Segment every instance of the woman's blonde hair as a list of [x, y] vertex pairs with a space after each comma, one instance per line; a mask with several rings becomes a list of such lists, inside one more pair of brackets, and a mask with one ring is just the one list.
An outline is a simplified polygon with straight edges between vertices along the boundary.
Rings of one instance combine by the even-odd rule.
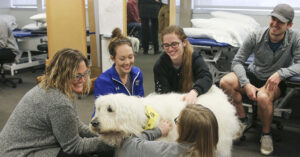
[[121, 45], [126, 44], [130, 46], [131, 47], [132, 47], [132, 43], [131, 42], [128, 38], [123, 35], [122, 36], [122, 32], [121, 29], [117, 27], [118, 28], [115, 28], [112, 32], [111, 39], [110, 39], [108, 47], [110, 55], [114, 58], [115, 58], [116, 54], [116, 47]]
[[164, 29], [163, 33], [162, 31], [161, 39], [163, 42], [163, 39], [164, 35], [168, 34], [175, 33], [182, 42], [186, 42], [186, 46], [184, 48], [182, 70], [181, 69], [183, 76], [181, 92], [188, 92], [192, 89], [193, 83], [194, 77], [193, 79], [192, 63], [192, 59], [193, 51], [194, 51], [191, 45], [187, 39], [187, 37], [182, 28], [176, 25], [172, 25]]
[[186, 152], [180, 155], [182, 156], [201, 157], [216, 157], [216, 149], [219, 137], [218, 132], [218, 124], [216, 118], [211, 110], [199, 104], [188, 104], [181, 112], [178, 118], [178, 130], [179, 136], [176, 142], [180, 143], [191, 144], [191, 148]]
[[[73, 100], [74, 96], [72, 89], [72, 82], [78, 71], [79, 65], [83, 60], [85, 64], [88, 69], [89, 69], [88, 59], [79, 51], [74, 49], [66, 48], [65, 49], [59, 50], [54, 56], [47, 67], [44, 75], [43, 75], [41, 83], [40, 82], [41, 87], [47, 90], [50, 88], [55, 88], [57, 89], [66, 95], [69, 99]], [[90, 86], [90, 78], [88, 75], [85, 81], [82, 94], [85, 94], [89, 92]]]

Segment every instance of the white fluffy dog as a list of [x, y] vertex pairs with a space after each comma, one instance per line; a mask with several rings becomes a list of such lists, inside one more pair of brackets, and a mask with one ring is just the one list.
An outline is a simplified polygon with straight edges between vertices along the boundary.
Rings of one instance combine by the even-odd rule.
[[140, 42], [138, 38], [131, 36], [127, 36], [130, 41], [131, 41], [133, 50], [136, 54], [137, 53], [139, 52], [139, 48]]
[[[139, 135], [143, 130], [148, 119], [145, 113], [146, 106], [150, 106], [159, 114], [161, 119], [171, 120], [175, 126], [173, 119], [177, 117], [182, 109], [185, 107], [186, 103], [182, 101], [183, 94], [169, 93], [171, 94], [165, 94], [159, 95], [153, 94], [144, 98], [132, 96], [128, 96], [123, 94], [112, 94], [104, 96], [100, 96], [96, 101], [96, 111], [95, 116], [92, 120], [90, 127], [92, 131], [100, 133], [103, 140], [110, 145], [118, 146], [124, 138], [126, 138], [132, 135]], [[239, 128], [235, 109], [232, 104], [229, 103], [226, 96], [221, 89], [213, 85], [211, 89], [206, 93], [198, 97], [198, 103], [210, 109], [215, 115], [217, 119], [219, 127], [219, 141], [217, 145], [217, 152], [218, 156], [231, 156], [231, 150], [233, 137]], [[160, 138], [163, 140], [172, 141], [176, 141], [178, 136], [176, 128], [174, 126], [166, 138]], [[91, 125], [94, 123], [98, 125]]]

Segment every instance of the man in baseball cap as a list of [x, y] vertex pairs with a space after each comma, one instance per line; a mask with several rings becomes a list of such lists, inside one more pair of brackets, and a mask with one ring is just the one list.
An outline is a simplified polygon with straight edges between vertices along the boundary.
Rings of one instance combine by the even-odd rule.
[[[261, 141], [261, 146], [260, 150], [262, 154], [267, 155], [272, 154], [274, 150], [273, 145], [273, 141], [271, 131], [271, 126], [273, 115], [273, 104], [274, 100], [278, 99], [282, 93], [284, 93], [286, 86], [283, 80], [289, 77], [300, 73], [300, 34], [292, 29], [294, 14], [294, 10], [289, 4], [277, 4], [271, 13], [270, 23], [268, 28], [264, 28], [256, 32], [254, 32], [247, 37], [233, 59], [231, 69], [233, 72], [226, 74], [220, 81], [220, 86], [230, 98], [237, 111], [237, 114], [240, 120], [240, 131], [236, 134], [236, 138], [241, 137], [246, 129], [249, 125], [248, 119], [244, 108], [242, 105], [242, 95], [246, 95], [249, 99], [257, 102], [258, 113], [262, 126]], [[253, 62], [246, 68], [243, 66], [251, 54], [254, 54]], [[294, 63], [290, 63], [293, 59]]]

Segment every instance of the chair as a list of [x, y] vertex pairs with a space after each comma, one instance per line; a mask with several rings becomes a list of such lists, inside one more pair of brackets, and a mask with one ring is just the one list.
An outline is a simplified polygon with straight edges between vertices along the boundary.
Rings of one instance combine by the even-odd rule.
[[42, 52], [44, 53], [48, 53], [48, 44], [47, 43], [45, 44], [41, 44], [37, 45], [37, 49]]
[[[249, 113], [251, 113], [251, 118], [250, 125], [247, 127], [243, 133], [242, 137], [240, 139], [241, 141], [245, 141], [246, 140], [246, 136], [245, 135], [250, 129], [255, 128], [260, 124], [258, 124], [258, 120], [257, 116], [258, 118], [257, 110], [258, 112], [257, 106], [257, 102], [251, 101], [250, 106], [247, 106], [248, 110], [246, 111]], [[283, 130], [283, 126], [281, 122], [281, 121], [278, 120], [274, 118], [273, 117], [272, 124], [275, 124], [278, 130]], [[275, 108], [274, 110], [278, 109], [274, 103], [274, 108]]]
[[5, 64], [13, 63], [15, 59], [15, 57], [9, 49], [0, 49], [1, 56], [0, 59], [0, 69], [1, 77], [0, 79], [2, 83], [7, 84], [7, 83], [11, 85], [14, 88], [16, 88], [16, 83], [13, 81], [18, 81], [16, 82], [21, 83], [23, 82], [21, 78], [17, 78], [13, 77], [8, 78], [5, 76], [5, 72], [4, 65]]

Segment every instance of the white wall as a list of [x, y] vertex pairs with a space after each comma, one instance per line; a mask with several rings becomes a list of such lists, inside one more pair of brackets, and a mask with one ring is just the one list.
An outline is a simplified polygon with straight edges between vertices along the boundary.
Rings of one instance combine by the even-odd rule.
[[0, 3], [0, 14], [8, 14], [6, 13], [10, 10], [8, 9], [9, 7], [9, 1], [7, 0], [1, 0]]
[[[33, 23], [35, 22], [29, 19], [32, 15], [33, 15], [44, 12], [47, 12], [44, 10], [45, 11], [40, 11], [37, 9], [8, 9], [7, 14], [9, 14], [15, 16], [19, 27], [20, 28], [26, 25], [27, 24]], [[88, 15], [87, 11], [86, 13], [86, 17]], [[85, 19], [88, 21], [88, 18]], [[88, 22], [87, 25], [88, 27]]]
[[0, 3], [0, 12], [2, 8], [8, 8], [10, 3], [9, 2], [8, 0], [1, 0]]
[[[266, 28], [269, 24], [270, 20], [270, 16], [268, 15], [259, 15], [247, 14], [250, 16], [254, 18], [261, 26], [266, 26]], [[211, 18], [212, 16], [208, 13], [193, 13], [192, 18]], [[297, 29], [299, 29], [300, 31], [300, 18], [299, 16], [295, 16], [294, 20], [293, 21], [294, 24], [292, 28]], [[247, 15], [246, 13], [245, 15]]]
[[[29, 19], [29, 17], [35, 14], [43, 12], [42, 11], [42, 9], [32, 8], [24, 9], [20, 9], [10, 8], [10, 0], [1, 0], [0, 3], [0, 14], [7, 14], [15, 16], [17, 21], [18, 27], [19, 28], [20, 28], [27, 24], [35, 22]], [[41, 1], [39, 0], [37, 2], [40, 7], [41, 5]]]
[[[30, 15], [31, 16], [38, 13], [44, 12], [46, 12], [40, 9], [17, 9], [9, 8], [10, 6], [10, 1], [8, 0], [0, 0], [0, 14], [10, 14], [16, 17], [19, 28], [20, 28], [25, 25], [34, 22], [29, 19]], [[263, 26], [267, 26], [269, 23], [269, 16], [267, 15], [259, 15], [247, 14], [250, 16], [256, 19], [257, 22], [259, 23]], [[209, 13], [193, 13], [193, 18], [211, 18], [211, 17]], [[296, 28], [300, 30], [300, 18], [296, 13], [296, 17], [294, 19], [294, 24], [293, 28]], [[176, 24], [178, 24], [179, 16], [176, 16]], [[38, 0], [38, 5], [42, 2]], [[175, 14], [179, 14], [179, 11], [178, 13]]]
[[32, 23], [34, 23], [34, 21], [29, 19], [31, 16], [39, 13], [42, 13], [40, 12], [36, 9], [15, 9], [11, 8], [11, 10], [10, 8], [8, 14], [15, 16], [17, 21], [18, 27], [19, 28], [21, 28], [26, 25]]
[[[45, 10], [42, 10], [42, 7], [41, 0], [37, 0], [37, 5], [40, 7], [36, 8], [29, 8], [23, 9], [17, 8], [19, 9], [14, 8], [10, 8], [10, 0], [0, 0], [0, 14], [7, 14], [15, 16], [17, 21], [18, 27], [19, 28], [21, 28], [26, 25], [32, 23], [34, 23], [34, 21], [30, 20], [29, 17], [36, 14], [46, 12]], [[88, 15], [87, 11], [86, 14], [87, 15]], [[87, 19], [88, 21], [88, 18]]]
[[[33, 9], [20, 9], [10, 8], [10, 0], [0, 0], [0, 14], [9, 14], [15, 16], [17, 21], [18, 27], [18, 28], [22, 28], [24, 25], [29, 24], [35, 22], [31, 20], [30, 21], [29, 17], [38, 13], [45, 12], [45, 11], [41, 9], [41, 7]], [[269, 15], [264, 14], [266, 15], [260, 14], [256, 15], [255, 13], [248, 13], [250, 14], [245, 13], [243, 13], [252, 17], [262, 26], [268, 26], [269, 24], [270, 19]], [[192, 16], [192, 18], [211, 18], [212, 16], [208, 13], [202, 13], [194, 12]], [[294, 19], [294, 23], [293, 28], [299, 29], [300, 31], [300, 17], [299, 13], [296, 13], [296, 15]], [[176, 24], [179, 24], [178, 19], [179, 21], [179, 10], [177, 10], [176, 13]], [[38, 0], [38, 6], [41, 6], [41, 2], [42, 1]], [[88, 16], [88, 14], [86, 11], [86, 15]], [[88, 27], [88, 23], [87, 21], [87, 25]], [[87, 18], [86, 18], [87, 20], [89, 19]]]

